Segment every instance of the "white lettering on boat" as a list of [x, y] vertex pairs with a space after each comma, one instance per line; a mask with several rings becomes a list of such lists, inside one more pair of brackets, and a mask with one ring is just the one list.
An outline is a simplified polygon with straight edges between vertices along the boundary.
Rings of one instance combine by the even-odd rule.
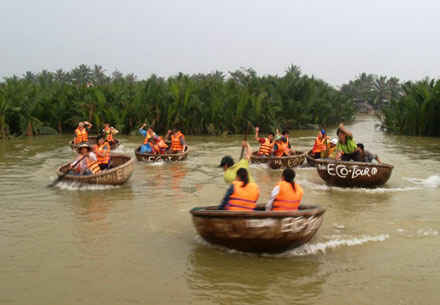
[[367, 167], [363, 168], [356, 165], [348, 166], [341, 164], [331, 163], [327, 165], [320, 165], [319, 168], [321, 170], [327, 170], [327, 173], [331, 176], [336, 176], [343, 179], [350, 177], [351, 179], [355, 179], [358, 177], [366, 176], [369, 177], [376, 175], [378, 171], [376, 167], [371, 168]]
[[248, 221], [247, 219], [247, 224], [246, 224], [248, 228], [253, 228], [270, 227], [272, 226], [277, 222], [273, 219], [249, 219]]

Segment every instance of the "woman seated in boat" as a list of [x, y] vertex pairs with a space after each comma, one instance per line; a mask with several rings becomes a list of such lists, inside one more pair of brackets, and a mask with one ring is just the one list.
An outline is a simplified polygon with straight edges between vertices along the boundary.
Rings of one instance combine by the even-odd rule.
[[251, 211], [256, 209], [256, 203], [259, 197], [259, 188], [254, 182], [250, 182], [248, 172], [245, 168], [240, 168], [237, 172], [237, 176], [235, 180], [229, 188], [226, 193], [218, 209], [224, 210], [241, 211]]
[[177, 129], [169, 130], [166, 137], [167, 139], [171, 138], [171, 142], [170, 153], [175, 154], [184, 152], [186, 145], [185, 138], [183, 134], [180, 130], [181, 129], [175, 128]]
[[105, 141], [109, 142], [110, 144], [115, 142], [114, 138], [113, 136], [120, 132], [115, 128], [114, 127], [107, 123], [104, 124], [104, 128], [102, 131], [103, 136], [105, 137]]
[[337, 159], [339, 160], [346, 161], [357, 160], [359, 152], [357, 151], [357, 147], [356, 143], [353, 139], [353, 134], [345, 128], [343, 123], [340, 123], [339, 127], [336, 133], [338, 137], [338, 143], [336, 148], [337, 150]]
[[325, 129], [321, 129], [318, 133], [317, 137], [316, 137], [314, 145], [312, 150], [312, 154], [311, 154], [314, 159], [325, 158], [326, 156], [327, 147], [329, 139], [329, 138], [326, 133]]
[[153, 153], [156, 154], [165, 154], [167, 151], [168, 146], [165, 142], [161, 136], [156, 136], [153, 141]]
[[[236, 164], [231, 156], [224, 156], [221, 160], [221, 164], [217, 167], [223, 168], [224, 172], [224, 180], [227, 184], [231, 184], [235, 180], [237, 175], [237, 171], [241, 168], [248, 170], [249, 166], [249, 162], [251, 155], [251, 148], [247, 141], [242, 141], [242, 145], [244, 152], [243, 158], [237, 162]], [[249, 181], [254, 182], [252, 176], [248, 172]]]
[[105, 140], [104, 136], [98, 136], [97, 139], [97, 143], [94, 147], [94, 151], [96, 155], [98, 163], [99, 166], [101, 170], [108, 169], [110, 164], [110, 150], [111, 152], [110, 144], [106, 141]]
[[376, 160], [380, 165], [381, 161], [377, 154], [373, 154], [370, 152], [364, 149], [364, 145], [362, 143], [358, 143], [357, 146], [358, 155], [356, 161], [361, 162], [365, 162], [370, 163], [374, 161], [372, 160]]
[[275, 140], [274, 148], [273, 151], [273, 155], [277, 157], [288, 156], [290, 153], [291, 155], [291, 150], [290, 150], [287, 138], [286, 138], [282, 136], [278, 136]]
[[258, 125], [255, 129], [256, 133], [255, 134], [255, 139], [260, 143], [260, 147], [257, 153], [258, 155], [263, 156], [269, 156], [272, 154], [274, 145], [274, 133], [270, 132], [267, 137], [259, 137], [259, 129]]
[[86, 143], [84, 143], [79, 146], [78, 151], [78, 155], [75, 161], [71, 163], [69, 170], [70, 170], [70, 174], [77, 175], [89, 175], [96, 174], [100, 172], [100, 168], [95, 153], [91, 151], [91, 147]]
[[265, 210], [281, 211], [288, 211], [297, 210], [301, 202], [303, 195], [303, 190], [300, 185], [294, 182], [296, 173], [293, 169], [288, 168], [283, 171], [281, 178], [281, 181], [276, 185], [271, 194], [271, 198], [266, 205]]

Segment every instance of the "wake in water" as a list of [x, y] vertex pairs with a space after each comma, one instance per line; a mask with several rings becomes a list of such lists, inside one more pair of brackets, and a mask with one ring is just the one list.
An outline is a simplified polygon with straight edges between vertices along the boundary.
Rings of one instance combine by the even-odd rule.
[[77, 191], [96, 191], [109, 190], [117, 188], [121, 187], [120, 186], [106, 185], [99, 185], [83, 184], [72, 182], [59, 182], [54, 186], [62, 190]]
[[311, 182], [307, 180], [298, 180], [298, 183], [304, 186], [313, 190], [333, 191], [342, 192], [347, 192], [370, 193], [378, 193], [399, 192], [403, 192], [424, 189], [421, 187], [411, 187], [389, 188], [346, 188], [333, 186], [329, 186], [325, 184], [318, 184]]
[[[381, 234], [376, 236], [367, 236], [356, 237], [349, 239], [340, 239], [336, 238], [325, 242], [321, 242], [314, 244], [306, 244], [300, 247], [290, 250], [284, 252], [279, 254], [270, 254], [264, 253], [260, 255], [267, 257], [283, 258], [287, 257], [300, 256], [315, 255], [320, 253], [325, 254], [328, 250], [342, 247], [346, 247], [357, 246], [370, 242], [383, 242], [389, 238], [389, 234]], [[243, 252], [231, 249], [226, 248], [218, 245], [214, 245], [207, 242], [198, 235], [194, 238], [199, 243], [220, 249], [225, 251], [229, 253], [236, 253], [253, 256], [257, 254]]]
[[440, 187], [440, 176], [438, 175], [433, 175], [425, 179], [411, 178], [404, 178], [408, 181], [414, 184], [419, 185], [430, 188], [435, 188]]
[[274, 256], [280, 257], [303, 256], [310, 255], [314, 255], [320, 253], [325, 254], [327, 250], [342, 247], [358, 246], [370, 242], [381, 242], [387, 240], [389, 237], [388, 233], [375, 236], [364, 236], [356, 238], [348, 239], [339, 239], [331, 240], [324, 242], [313, 244], [306, 244], [298, 248], [284, 252]]

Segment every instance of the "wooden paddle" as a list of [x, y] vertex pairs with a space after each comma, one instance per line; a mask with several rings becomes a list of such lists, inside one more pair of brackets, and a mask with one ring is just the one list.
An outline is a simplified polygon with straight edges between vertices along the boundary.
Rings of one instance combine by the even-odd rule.
[[[66, 176], [69, 172], [69, 170], [66, 171], [66, 172], [59, 176], [58, 177], [57, 179], [52, 182], [52, 183], [47, 186], [49, 188], [53, 187]], [[72, 169], [74, 167], [86, 157], [88, 155], [85, 155], [78, 160], [72, 165]]]
[[[249, 128], [249, 122], [248, 122], [245, 135], [244, 137], [244, 141], [247, 141], [248, 132]], [[244, 152], [245, 147], [243, 145], [242, 148], [239, 160], [241, 160], [243, 158]]]

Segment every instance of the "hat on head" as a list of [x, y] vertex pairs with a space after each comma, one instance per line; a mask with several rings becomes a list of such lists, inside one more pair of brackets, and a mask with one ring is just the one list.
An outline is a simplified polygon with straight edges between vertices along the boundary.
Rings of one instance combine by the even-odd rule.
[[330, 143], [336, 145], [337, 145], [338, 141], [336, 138], [332, 138], [334, 139], [331, 139]]
[[228, 167], [232, 167], [230, 166], [234, 165], [234, 161], [232, 157], [230, 156], [224, 156], [221, 161], [220, 165], [217, 167], [224, 167], [226, 164]]
[[86, 142], [83, 143], [81, 143], [78, 147], [77, 149], [78, 153], [80, 152], [83, 147], [84, 149], [84, 147], [88, 149], [89, 152], [91, 149], [90, 145]]

